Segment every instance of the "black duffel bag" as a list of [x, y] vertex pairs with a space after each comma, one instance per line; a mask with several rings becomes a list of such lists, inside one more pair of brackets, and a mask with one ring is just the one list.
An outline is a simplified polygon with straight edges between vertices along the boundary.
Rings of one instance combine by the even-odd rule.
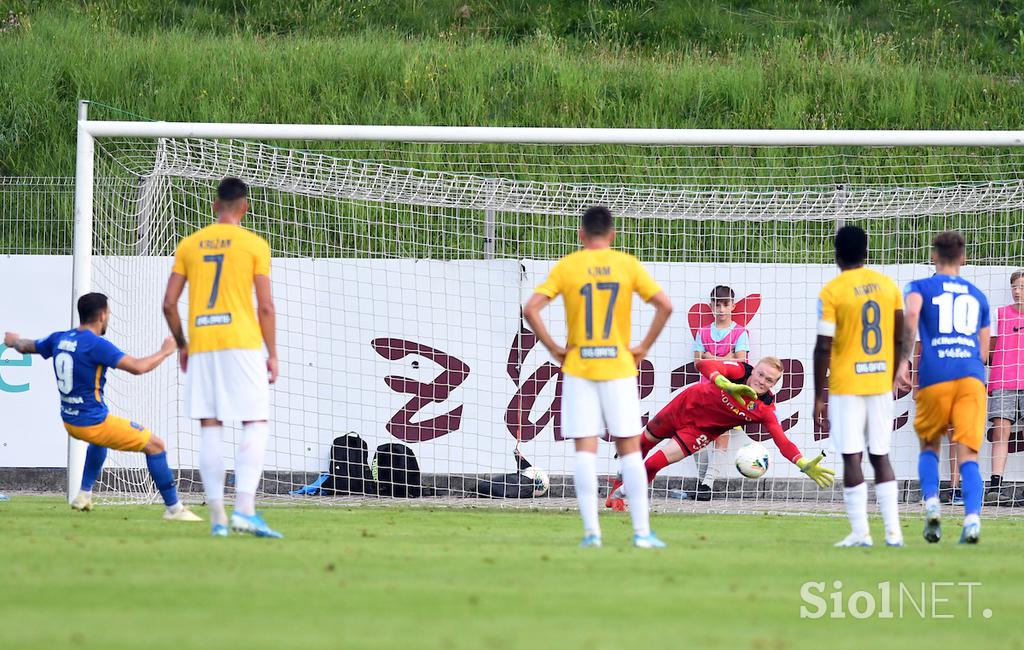
[[389, 443], [378, 446], [374, 461], [376, 472], [377, 491], [380, 496], [403, 498], [419, 498], [422, 494], [420, 469], [415, 455], [408, 446], [398, 443]]

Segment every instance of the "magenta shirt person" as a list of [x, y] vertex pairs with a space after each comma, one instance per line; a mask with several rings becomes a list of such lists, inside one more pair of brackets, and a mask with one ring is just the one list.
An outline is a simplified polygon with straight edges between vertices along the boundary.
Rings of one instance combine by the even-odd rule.
[[992, 334], [994, 338], [989, 379], [988, 417], [992, 424], [991, 434], [992, 444], [992, 473], [985, 496], [985, 503], [989, 505], [1011, 505], [1014, 499], [1013, 488], [1002, 488], [1002, 477], [1008, 455], [1010, 431], [1012, 426], [1021, 416], [1024, 411], [1024, 270], [1017, 270], [1009, 277], [1013, 303], [1000, 307], [997, 311]]

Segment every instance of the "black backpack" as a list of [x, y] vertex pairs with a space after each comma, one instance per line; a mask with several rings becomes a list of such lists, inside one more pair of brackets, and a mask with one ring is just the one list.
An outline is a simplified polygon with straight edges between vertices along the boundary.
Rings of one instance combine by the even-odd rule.
[[377, 486], [379, 495], [383, 496], [403, 498], [420, 498], [422, 491], [420, 482], [421, 478], [418, 462], [411, 449], [407, 445], [396, 443], [381, 444], [377, 449], [375, 459]]
[[329, 479], [323, 484], [323, 492], [328, 495], [335, 494], [376, 494], [377, 490], [368, 463], [368, 447], [366, 442], [356, 434], [351, 433], [337, 438], [333, 441], [330, 457]]

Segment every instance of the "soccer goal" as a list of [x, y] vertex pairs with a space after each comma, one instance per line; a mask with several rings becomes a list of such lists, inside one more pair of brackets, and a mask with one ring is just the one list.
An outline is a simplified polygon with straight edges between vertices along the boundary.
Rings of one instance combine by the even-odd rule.
[[[282, 374], [272, 393], [272, 431], [262, 492], [286, 500], [336, 503], [314, 487], [293, 495], [330, 471], [332, 452], [345, 451], [344, 471], [358, 471], [360, 445], [335, 447], [337, 439], [365, 442], [366, 481], [356, 490], [411, 495], [393, 458], [415, 456], [423, 499], [478, 499], [483, 486], [506, 485], [505, 497], [486, 504], [561, 505], [571, 495], [571, 447], [561, 440], [559, 371], [521, 319], [520, 307], [557, 259], [577, 247], [578, 217], [588, 205], [606, 204], [616, 216], [617, 247], [639, 256], [675, 303], [675, 314], [639, 373], [644, 416], [653, 416], [676, 392], [695, 382], [694, 341], [714, 319], [708, 301], [713, 287], [726, 284], [736, 294], [732, 321], [749, 332], [750, 359], [773, 354], [786, 368], [776, 391], [781, 426], [805, 453], [829, 448], [827, 433], [812, 423], [812, 361], [818, 291], [835, 273], [831, 240], [838, 226], [856, 222], [870, 233], [870, 263], [903, 283], [929, 274], [929, 241], [936, 231], [958, 228], [967, 238], [969, 263], [964, 274], [986, 292], [994, 308], [1011, 302], [1009, 277], [1024, 255], [1024, 132], [757, 131], [336, 126], [89, 121], [83, 107], [79, 120], [74, 255], [74, 294], [103, 290], [114, 302], [110, 338], [132, 354], [155, 350], [166, 333], [160, 303], [177, 241], [211, 221], [214, 189], [223, 176], [239, 176], [251, 186], [251, 210], [244, 224], [271, 243]], [[741, 478], [732, 458], [747, 440], [768, 440], [765, 431], [732, 431], [727, 450], [701, 453], [663, 471], [653, 488], [656, 509], [827, 511], [842, 508], [841, 487], [821, 491], [767, 444], [773, 460], [765, 479]], [[181, 416], [181, 374], [171, 361], [145, 377], [108, 376], [111, 408], [150, 427], [165, 438], [186, 499], [200, 500], [197, 425]], [[898, 394], [892, 458], [905, 504], [918, 503], [912, 397]], [[115, 501], [155, 499], [140, 458], [113, 452], [96, 494]], [[1024, 481], [1024, 439], [1015, 425], [1004, 475], [1007, 482]], [[537, 489], [517, 484], [516, 450], [532, 465]], [[76, 442], [69, 452], [69, 484], [77, 488], [84, 456]], [[693, 502], [696, 483], [711, 471], [712, 501]], [[545, 313], [555, 336], [565, 336], [560, 302]], [[647, 326], [653, 311], [635, 301], [635, 338]], [[604, 445], [598, 470], [614, 478], [613, 447]], [[986, 441], [981, 472], [989, 474], [993, 446]], [[825, 462], [842, 470], [834, 453]]]

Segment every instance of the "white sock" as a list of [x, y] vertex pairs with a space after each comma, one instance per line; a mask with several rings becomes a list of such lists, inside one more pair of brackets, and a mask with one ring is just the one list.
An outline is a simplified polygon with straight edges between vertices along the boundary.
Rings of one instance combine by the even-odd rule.
[[167, 512], [174, 514], [178, 512], [184, 508], [180, 501], [166, 507]]
[[876, 483], [875, 487], [876, 495], [876, 501], [879, 506], [883, 520], [885, 531], [887, 536], [897, 536], [902, 537], [902, 531], [900, 525], [899, 518], [897, 494], [897, 482], [895, 480], [882, 483]]
[[210, 427], [201, 427], [200, 454], [200, 471], [212, 526], [213, 525], [228, 523], [224, 507], [225, 464], [221, 444], [223, 429], [220, 425]]
[[844, 488], [844, 500], [853, 535], [859, 537], [864, 537], [869, 535], [869, 531], [867, 511], [867, 487], [866, 483], [862, 483], [854, 487], [848, 487]]
[[86, 497], [91, 497], [92, 493], [92, 492], [91, 488], [90, 490], [80, 489], [80, 494], [81, 494]]
[[241, 514], [250, 516], [255, 514], [255, 495], [261, 479], [269, 430], [268, 424], [264, 421], [244, 424], [241, 440], [236, 451], [235, 468], [236, 501], [235, 510]]
[[941, 509], [941, 502], [937, 496], [933, 496], [925, 500], [925, 508], [935, 507]]
[[980, 516], [977, 514], [971, 514], [965, 516], [963, 523], [964, 526], [967, 526], [971, 524], [978, 524], [980, 528]]
[[702, 483], [708, 487], [713, 487], [714, 482], [720, 476], [722, 463], [726, 455], [726, 450], [712, 446], [708, 453], [707, 468]]
[[585, 534], [601, 536], [598, 520], [596, 454], [591, 452], [577, 451], [575, 455], [574, 484], [580, 512], [583, 522]]
[[710, 469], [710, 450], [706, 448], [694, 454], [693, 453], [694, 462], [698, 477], [703, 481]]
[[635, 534], [645, 536], [650, 533], [647, 476], [641, 453], [637, 452], [620, 457], [620, 463], [623, 485], [629, 497], [629, 509]]

